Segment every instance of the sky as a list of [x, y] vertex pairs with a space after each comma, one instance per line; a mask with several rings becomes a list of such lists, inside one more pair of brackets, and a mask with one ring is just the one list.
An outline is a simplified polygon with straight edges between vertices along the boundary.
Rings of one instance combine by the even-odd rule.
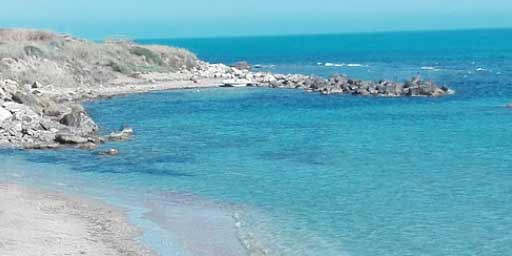
[[367, 32], [423, 30], [433, 30], [512, 27], [512, 0], [209, 0], [69, 0], [1, 0], [0, 27], [23, 27], [45, 29], [71, 34], [92, 39], [101, 39], [109, 37], [146, 38], [217, 37], [226, 36], [241, 36]]

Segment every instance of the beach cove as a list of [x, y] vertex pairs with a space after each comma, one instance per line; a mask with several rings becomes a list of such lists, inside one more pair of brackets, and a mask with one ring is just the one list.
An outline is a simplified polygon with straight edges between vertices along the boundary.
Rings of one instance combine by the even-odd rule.
[[[2, 178], [8, 181], [52, 190], [72, 191], [127, 209], [128, 220], [143, 231], [141, 242], [162, 255], [175, 255], [177, 251], [187, 255], [234, 255], [358, 255], [401, 255], [420, 251], [430, 255], [445, 255], [454, 252], [477, 252], [481, 255], [498, 255], [509, 251], [504, 233], [509, 224], [507, 184], [510, 142], [507, 138], [510, 112], [505, 106], [510, 95], [507, 79], [510, 74], [506, 60], [480, 57], [478, 64], [454, 52], [446, 61], [422, 59], [417, 63], [397, 58], [398, 67], [383, 62], [362, 60], [362, 65], [324, 65], [343, 61], [323, 60], [272, 64], [260, 59], [249, 60], [262, 65], [264, 72], [318, 74], [343, 72], [370, 80], [393, 79], [396, 74], [407, 78], [421, 71], [423, 76], [455, 89], [457, 94], [447, 97], [395, 98], [313, 94], [299, 90], [278, 90], [267, 88], [200, 88], [117, 97], [85, 103], [85, 109], [100, 128], [99, 136], [107, 136], [126, 123], [136, 132], [130, 141], [101, 143], [95, 151], [118, 148], [121, 155], [112, 158], [73, 148], [54, 151], [3, 151]], [[171, 89], [156, 82], [140, 91]], [[483, 50], [475, 52], [484, 56], [495, 56]], [[227, 78], [214, 80], [222, 85]], [[486, 211], [475, 211], [474, 204]], [[196, 83], [190, 80], [185, 87]]]

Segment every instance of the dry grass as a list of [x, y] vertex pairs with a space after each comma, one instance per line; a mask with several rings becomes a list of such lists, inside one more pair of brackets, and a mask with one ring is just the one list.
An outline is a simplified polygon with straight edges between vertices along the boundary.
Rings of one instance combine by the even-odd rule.
[[26, 83], [31, 83], [38, 81], [44, 84], [51, 84], [62, 87], [76, 87], [82, 85], [94, 86], [107, 83], [116, 78], [130, 75], [135, 72], [170, 72], [197, 66], [198, 58], [187, 50], [164, 46], [152, 46], [137, 45], [129, 41], [122, 40], [99, 43], [76, 39], [66, 36], [44, 31], [0, 29], [0, 77], [13, 79]]
[[5, 42], [9, 42], [32, 41], [51, 41], [60, 38], [65, 37], [56, 34], [52, 32], [35, 30], [25, 29], [0, 29], [0, 41]]

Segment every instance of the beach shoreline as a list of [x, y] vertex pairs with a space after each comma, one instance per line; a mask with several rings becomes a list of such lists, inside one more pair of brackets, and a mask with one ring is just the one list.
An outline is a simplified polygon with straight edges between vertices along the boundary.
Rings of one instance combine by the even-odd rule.
[[136, 240], [141, 234], [140, 230], [130, 224], [122, 211], [101, 202], [51, 191], [45, 191], [27, 187], [12, 183], [0, 183], [0, 254], [5, 256], [55, 255], [154, 255], [158, 255], [141, 244]]

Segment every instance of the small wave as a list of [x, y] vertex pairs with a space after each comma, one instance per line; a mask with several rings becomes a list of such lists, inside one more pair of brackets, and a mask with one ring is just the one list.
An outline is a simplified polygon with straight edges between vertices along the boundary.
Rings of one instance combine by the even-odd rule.
[[366, 65], [354, 63], [350, 63], [350, 64], [345, 65], [348, 67], [366, 67]]
[[441, 69], [431, 66], [423, 66], [419, 68], [422, 70], [437, 71], [441, 71]]
[[345, 65], [343, 62], [343, 64], [333, 63], [325, 63], [324, 66], [329, 67], [341, 67]]
[[319, 62], [316, 64], [320, 66], [331, 67], [367, 67], [367, 65], [356, 63], [347, 63], [349, 64], [343, 63], [335, 63], [327, 62], [325, 63]]
[[481, 68], [477, 68], [476, 71], [487, 71], [487, 69], [483, 68], [479, 67]]

